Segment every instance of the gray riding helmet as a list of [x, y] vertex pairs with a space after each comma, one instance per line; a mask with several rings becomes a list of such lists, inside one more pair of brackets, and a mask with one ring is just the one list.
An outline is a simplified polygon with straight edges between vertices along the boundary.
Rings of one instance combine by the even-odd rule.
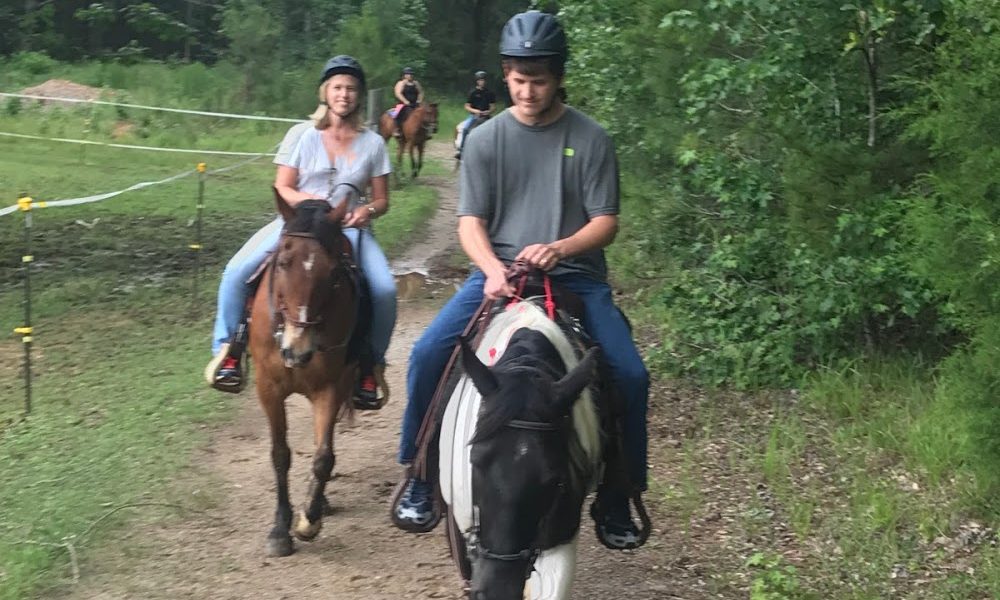
[[568, 50], [566, 35], [561, 25], [553, 15], [535, 10], [530, 10], [513, 16], [505, 25], [500, 37], [499, 49], [501, 56], [514, 57], [534, 57], [557, 56], [565, 60]]
[[486, 79], [487, 75], [486, 71], [480, 70], [476, 71], [474, 75], [476, 80], [482, 79]]
[[404, 67], [402, 70], [402, 74], [406, 75], [407, 74], [414, 74], [415, 70], [411, 67]]
[[351, 75], [358, 79], [361, 87], [364, 88], [366, 83], [364, 72], [359, 62], [351, 56], [345, 55], [338, 55], [328, 60], [323, 69], [320, 81], [320, 85], [336, 74], [346, 74]]

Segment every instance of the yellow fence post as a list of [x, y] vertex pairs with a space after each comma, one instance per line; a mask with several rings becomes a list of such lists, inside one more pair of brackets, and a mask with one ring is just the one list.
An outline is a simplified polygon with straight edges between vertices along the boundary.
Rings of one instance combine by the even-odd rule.
[[21, 258], [24, 271], [24, 321], [22, 326], [15, 328], [14, 333], [21, 335], [24, 348], [25, 400], [25, 413], [30, 415], [32, 407], [32, 397], [31, 350], [33, 338], [32, 334], [33, 330], [31, 322], [31, 288], [30, 284], [31, 264], [34, 259], [31, 253], [32, 208], [35, 203], [32, 198], [22, 194], [17, 203], [20, 210], [24, 215], [24, 253]]
[[196, 169], [198, 173], [198, 197], [196, 207], [196, 238], [194, 243], [189, 244], [189, 248], [195, 252], [195, 269], [193, 287], [193, 296], [192, 303], [196, 308], [198, 301], [198, 292], [200, 285], [201, 256], [202, 244], [202, 218], [204, 207], [204, 191], [206, 172], [207, 167], [206, 163], [202, 162], [197, 164]]

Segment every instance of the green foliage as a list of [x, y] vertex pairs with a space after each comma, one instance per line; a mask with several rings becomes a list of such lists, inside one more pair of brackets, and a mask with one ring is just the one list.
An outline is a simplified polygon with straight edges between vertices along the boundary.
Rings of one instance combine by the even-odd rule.
[[[944, 363], [937, 396], [938, 414], [930, 416], [922, 426], [931, 448], [951, 447], [951, 453], [923, 452], [938, 473], [948, 468], [969, 467], [975, 475], [982, 496], [995, 498], [1000, 487], [996, 466], [1000, 456], [1000, 416], [996, 402], [1000, 379], [996, 366], [1000, 360], [1000, 246], [1000, 155], [994, 134], [1000, 113], [1000, 76], [995, 67], [1000, 58], [1000, 41], [994, 33], [1000, 25], [1000, 9], [992, 1], [964, 0], [953, 5], [944, 40], [936, 49], [933, 77], [907, 80], [921, 95], [901, 116], [911, 123], [908, 132], [913, 139], [928, 143], [935, 165], [915, 186], [916, 198], [906, 220], [915, 243], [910, 257], [915, 269], [946, 301], [944, 314], [953, 325], [969, 337], [969, 342]], [[949, 430], [936, 430], [935, 419], [944, 414], [960, 415], [963, 421]]]
[[746, 562], [746, 566], [752, 568], [754, 572], [750, 590], [750, 600], [792, 600], [806, 597], [801, 592], [801, 587], [797, 577], [797, 572], [794, 566], [785, 564], [781, 556], [758, 552], [749, 557]]
[[37, 52], [25, 51], [14, 54], [7, 62], [7, 67], [11, 69], [20, 70], [35, 75], [45, 74], [50, 72], [58, 63], [43, 52]]
[[229, 0], [223, 13], [222, 25], [223, 31], [230, 41], [229, 56], [232, 61], [240, 70], [242, 75], [244, 100], [250, 103], [270, 101], [274, 98], [260, 98], [272, 89], [264, 83], [276, 79], [279, 71], [279, 56], [273, 51], [278, 45], [283, 33], [278, 22], [271, 17], [276, 8], [271, 0]]
[[[805, 0], [792, 7], [740, 0], [639, 2], [620, 0], [605, 5], [583, 2], [560, 3], [571, 33], [570, 95], [608, 124], [621, 150], [626, 179], [658, 172], [660, 185], [649, 198], [626, 198], [626, 213], [634, 202], [646, 211], [637, 226], [648, 263], [665, 265], [651, 276], [664, 280], [656, 297], [667, 306], [670, 334], [659, 357], [670, 370], [694, 374], [710, 382], [752, 386], [794, 383], [805, 368], [853, 356], [860, 349], [874, 350], [906, 343], [931, 344], [943, 330], [936, 316], [936, 295], [913, 272], [908, 260], [911, 246], [902, 226], [909, 205], [904, 192], [927, 162], [926, 153], [900, 137], [896, 124], [880, 125], [871, 112], [900, 101], [857, 77], [858, 57], [844, 52], [842, 40], [858, 27], [858, 14], [823, 2]], [[889, 3], [860, 36], [879, 35], [879, 68], [900, 77], [924, 62], [916, 34], [930, 22], [929, 13], [913, 2]]]

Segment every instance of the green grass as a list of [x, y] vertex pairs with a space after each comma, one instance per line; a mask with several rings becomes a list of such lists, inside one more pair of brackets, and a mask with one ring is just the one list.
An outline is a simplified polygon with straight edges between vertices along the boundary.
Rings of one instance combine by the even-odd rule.
[[[23, 394], [21, 371], [22, 344], [10, 331], [22, 323], [21, 297], [22, 213], [0, 217], [0, 328], [9, 333], [0, 338], [0, 530], [0, 600], [21, 600], [70, 578], [68, 543], [84, 562], [91, 550], [114, 539], [116, 529], [140, 512], [157, 514], [179, 510], [168, 506], [129, 508], [100, 519], [117, 506], [154, 501], [198, 511], [202, 499], [171, 499], [168, 484], [173, 474], [189, 465], [192, 449], [206, 440], [206, 427], [223, 421], [233, 412], [234, 401], [204, 388], [200, 371], [207, 359], [215, 291], [223, 264], [256, 229], [273, 218], [273, 166], [268, 159], [206, 179], [200, 280], [194, 302], [195, 255], [187, 246], [193, 242], [197, 176], [136, 191], [93, 205], [33, 210], [34, 411], [21, 421]], [[189, 170], [202, 160], [213, 170], [241, 159], [167, 154], [0, 138], [2, 206], [14, 203], [22, 191], [40, 200], [55, 200], [115, 190]], [[195, 125], [156, 115], [135, 119], [101, 111], [50, 111], [24, 107], [14, 115], [6, 114], [1, 130], [107, 140], [112, 130], [127, 122], [132, 128], [123, 141], [141, 143], [259, 151], [272, 147], [284, 133], [285, 125], [259, 125], [195, 118]], [[377, 222], [376, 234], [389, 256], [398, 255], [418, 235], [437, 205], [433, 189], [409, 184], [391, 193], [392, 210]], [[134, 133], [143, 126], [149, 131], [145, 138]]]
[[[933, 376], [916, 360], [869, 359], [844, 370], [816, 372], [803, 386], [803, 394], [773, 393], [751, 396], [726, 392], [694, 395], [680, 415], [695, 415], [682, 446], [661, 449], [652, 455], [654, 464], [668, 465], [669, 478], [655, 482], [650, 490], [676, 530], [698, 522], [706, 505], [722, 505], [737, 518], [721, 537], [729, 545], [709, 551], [720, 556], [718, 570], [739, 570], [753, 598], [807, 598], [870, 599], [895, 597], [918, 598], [1000, 598], [1000, 556], [993, 533], [976, 534], [997, 524], [973, 499], [974, 480], [965, 472], [952, 470], [947, 478], [926, 470], [926, 451], [955, 452], [936, 438], [931, 445], [921, 445], [931, 416], [938, 431], [954, 430], [959, 413], [946, 414], [938, 409]], [[725, 564], [724, 560], [746, 555], [747, 548], [769, 559], [764, 566]], [[794, 575], [772, 559], [793, 557]], [[695, 528], [693, 539], [712, 538], [712, 533]], [[765, 595], [786, 585], [790, 588], [774, 596]]]
[[[91, 524], [115, 506], [162, 500], [170, 475], [189, 464], [191, 448], [207, 440], [205, 426], [222, 420], [233, 411], [235, 399], [211, 393], [198, 380], [199, 367], [206, 355], [204, 336], [179, 334], [186, 331], [209, 331], [209, 315], [192, 315], [185, 293], [180, 300], [164, 296], [139, 306], [124, 302], [107, 303], [102, 310], [81, 311], [47, 327], [49, 339], [42, 338], [34, 411], [30, 418], [7, 429], [0, 440], [0, 500], [4, 507], [0, 520], [0, 599], [9, 600], [31, 597], [41, 584], [65, 581], [69, 575], [69, 554], [60, 544], [69, 543], [85, 557], [89, 548], [113, 537], [114, 527], [137, 513], [128, 510], [117, 513], [88, 536], [84, 536]], [[186, 498], [181, 502], [186, 509], [198, 509], [197, 499]], [[142, 512], [176, 510], [168, 507], [143, 507]]]

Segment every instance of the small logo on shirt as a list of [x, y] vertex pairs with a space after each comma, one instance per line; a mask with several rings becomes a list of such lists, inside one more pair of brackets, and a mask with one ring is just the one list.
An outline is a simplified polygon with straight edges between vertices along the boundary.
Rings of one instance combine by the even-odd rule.
[[566, 147], [564, 149], [564, 156], [570, 157], [574, 156], [575, 152], [574, 148]]

